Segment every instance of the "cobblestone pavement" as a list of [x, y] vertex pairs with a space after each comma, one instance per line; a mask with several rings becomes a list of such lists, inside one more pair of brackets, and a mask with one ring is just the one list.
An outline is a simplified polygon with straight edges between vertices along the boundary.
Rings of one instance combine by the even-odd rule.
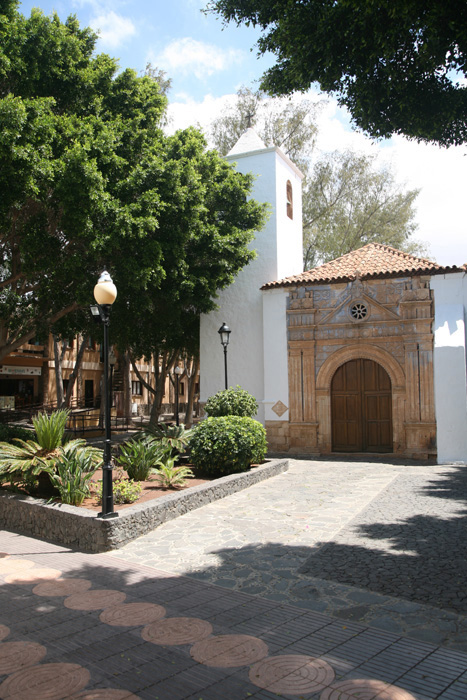
[[342, 620], [355, 621], [416, 639], [467, 651], [467, 539], [465, 531], [467, 512], [467, 470], [461, 466], [428, 466], [408, 464], [291, 460], [288, 472], [169, 522], [112, 554], [116, 557], [216, 584], [226, 588], [332, 615]]

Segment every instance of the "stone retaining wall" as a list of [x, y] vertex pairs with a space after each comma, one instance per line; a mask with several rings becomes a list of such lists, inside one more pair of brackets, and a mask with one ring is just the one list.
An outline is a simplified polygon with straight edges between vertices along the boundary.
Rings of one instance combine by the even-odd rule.
[[208, 483], [193, 487], [185, 491], [168, 495], [142, 504], [135, 504], [119, 511], [119, 517], [107, 519], [97, 518], [95, 512], [73, 506], [50, 504], [43, 500], [16, 494], [0, 493], [0, 527], [7, 530], [38, 537], [49, 541], [69, 546], [85, 552], [103, 552], [121, 547], [128, 542], [158, 527], [160, 524], [288, 470], [288, 460], [276, 459], [245, 473], [229, 475]]

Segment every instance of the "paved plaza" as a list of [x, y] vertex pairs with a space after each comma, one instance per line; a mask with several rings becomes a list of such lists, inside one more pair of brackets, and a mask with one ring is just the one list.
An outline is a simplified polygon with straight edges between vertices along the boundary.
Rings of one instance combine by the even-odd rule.
[[0, 698], [7, 700], [59, 700], [66, 697], [87, 700], [229, 700], [291, 698], [328, 700], [467, 700], [467, 675], [466, 521], [467, 478], [463, 467], [331, 461], [290, 460], [290, 471], [173, 520], [113, 553], [89, 555], [9, 532], [0, 533]]

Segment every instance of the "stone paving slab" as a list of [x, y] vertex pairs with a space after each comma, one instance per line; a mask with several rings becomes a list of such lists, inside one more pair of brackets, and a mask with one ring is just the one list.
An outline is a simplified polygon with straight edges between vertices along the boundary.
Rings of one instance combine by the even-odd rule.
[[348, 623], [356, 621], [416, 639], [467, 651], [467, 539], [465, 535], [467, 508], [467, 468], [460, 466], [442, 466], [407, 463], [317, 461], [290, 459], [288, 472], [166, 524], [114, 553], [118, 557], [216, 584], [230, 590], [240, 591], [307, 609], [331, 614]]
[[[64, 698], [91, 700], [275, 700], [281, 698], [315, 700], [439, 700], [465, 700], [467, 688], [467, 654], [413, 640], [353, 622], [348, 623], [317, 612], [239, 592], [103, 554], [85, 554], [5, 531], [0, 534], [0, 584], [0, 699], [9, 700], [60, 700]], [[166, 616], [148, 626], [135, 618], [135, 625], [119, 626], [110, 623], [117, 606], [121, 612], [129, 605], [163, 606]], [[67, 606], [63, 581], [88, 581], [92, 585], [82, 592], [81, 609]], [[25, 570], [37, 573], [37, 581], [21, 582], [20, 573]], [[148, 627], [156, 630], [161, 643], [146, 641]], [[59, 570], [59, 578], [49, 578], [45, 588], [43, 570]], [[127, 596], [118, 606], [110, 605], [113, 591]], [[99, 609], [95, 609], [96, 592], [110, 591], [102, 598]], [[162, 637], [168, 627], [180, 636], [176, 644], [173, 637]], [[22, 645], [22, 653], [12, 655], [13, 645]], [[39, 644], [45, 651], [38, 662]], [[200, 629], [201, 640], [192, 641]]]

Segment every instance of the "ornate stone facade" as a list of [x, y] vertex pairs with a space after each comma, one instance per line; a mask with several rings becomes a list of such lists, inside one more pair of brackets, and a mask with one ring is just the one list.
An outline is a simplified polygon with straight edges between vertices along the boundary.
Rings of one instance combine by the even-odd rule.
[[271, 448], [283, 452], [319, 454], [328, 454], [333, 451], [332, 436], [331, 388], [333, 378], [339, 367], [353, 360], [363, 359], [370, 360], [382, 367], [390, 378], [392, 409], [392, 452], [398, 455], [423, 458], [436, 455], [436, 429], [433, 382], [433, 301], [428, 276], [411, 276], [362, 281], [358, 273], [356, 279], [348, 283], [336, 282], [289, 287], [287, 314], [289, 389], [289, 421], [266, 421]]

